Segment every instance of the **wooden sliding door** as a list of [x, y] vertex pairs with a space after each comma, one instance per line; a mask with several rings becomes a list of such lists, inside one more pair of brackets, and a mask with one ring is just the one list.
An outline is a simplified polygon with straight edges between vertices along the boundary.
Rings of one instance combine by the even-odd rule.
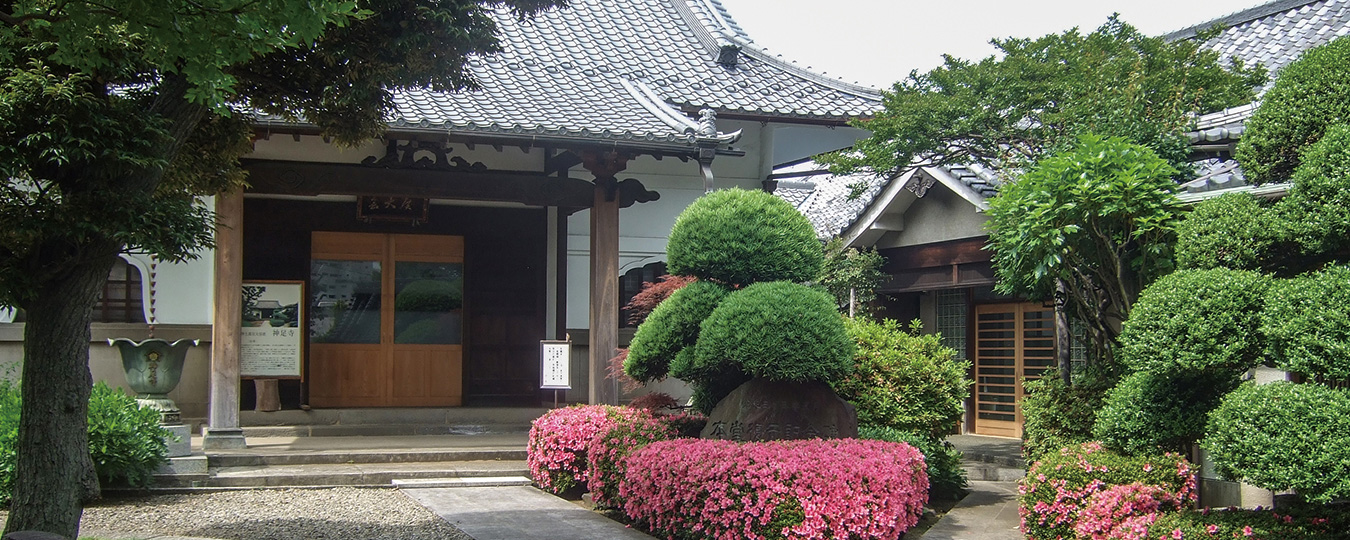
[[1025, 392], [1021, 382], [1040, 378], [1044, 372], [1055, 365], [1055, 333], [1053, 308], [1044, 307], [1037, 303], [975, 305], [976, 342], [975, 353], [976, 386], [975, 391], [975, 434], [1011, 437], [1021, 437], [1023, 419], [1020, 402]]

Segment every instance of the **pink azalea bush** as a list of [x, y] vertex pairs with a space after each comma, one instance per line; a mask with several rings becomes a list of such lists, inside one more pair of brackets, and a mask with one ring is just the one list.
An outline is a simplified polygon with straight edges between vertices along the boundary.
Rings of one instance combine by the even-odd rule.
[[1160, 487], [1135, 482], [1130, 484], [1113, 486], [1090, 496], [1085, 506], [1080, 512], [1074, 530], [1082, 538], [1093, 540], [1143, 540], [1148, 536], [1149, 528], [1163, 511], [1175, 510], [1178, 502], [1173, 494]]
[[588, 471], [588, 489], [595, 505], [615, 509], [623, 506], [618, 491], [619, 482], [626, 474], [627, 469], [624, 458], [639, 448], [656, 441], [669, 440], [679, 435], [667, 418], [652, 416], [646, 413], [618, 418], [612, 427], [603, 431], [593, 438], [587, 451]]
[[562, 493], [578, 485], [585, 486], [588, 480], [588, 465], [586, 453], [593, 438], [615, 425], [619, 419], [648, 414], [636, 409], [599, 405], [584, 405], [551, 410], [534, 421], [528, 435], [527, 461], [533, 480], [541, 489], [556, 494]]
[[625, 514], [637, 524], [668, 538], [706, 538], [722, 540], [785, 538], [804, 539], [896, 539], [918, 521], [927, 497], [928, 483], [922, 454], [907, 444], [851, 439], [782, 441], [747, 443], [719, 440], [681, 439], [652, 443], [631, 453], [626, 460], [627, 473], [618, 484]]
[[1152, 540], [1343, 540], [1350, 534], [1350, 509], [1321, 506], [1311, 506], [1305, 509], [1285, 511], [1267, 510], [1262, 509], [1190, 510], [1162, 514], [1149, 528], [1146, 538]]
[[1179, 506], [1189, 503], [1195, 495], [1196, 481], [1191, 464], [1178, 454], [1123, 456], [1105, 449], [1098, 442], [1089, 442], [1048, 453], [1030, 467], [1025, 478], [1019, 483], [1021, 530], [1030, 538], [1037, 540], [1075, 539], [1075, 527], [1085, 506], [1093, 495], [1115, 486], [1137, 483], [1158, 488]]

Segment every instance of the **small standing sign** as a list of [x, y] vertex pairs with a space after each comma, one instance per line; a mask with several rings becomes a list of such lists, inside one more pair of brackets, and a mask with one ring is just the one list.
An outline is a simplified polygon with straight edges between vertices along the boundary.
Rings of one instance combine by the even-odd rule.
[[542, 372], [540, 389], [570, 390], [570, 356], [571, 344], [570, 340], [541, 340]]

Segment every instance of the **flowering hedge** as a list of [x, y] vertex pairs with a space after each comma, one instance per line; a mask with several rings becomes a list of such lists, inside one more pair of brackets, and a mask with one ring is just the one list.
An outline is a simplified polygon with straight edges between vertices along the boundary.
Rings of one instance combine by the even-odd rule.
[[1327, 514], [1330, 518], [1317, 515], [1292, 514], [1258, 508], [1254, 510], [1233, 509], [1214, 511], [1206, 509], [1200, 511], [1186, 510], [1161, 515], [1148, 530], [1147, 540], [1232, 540], [1344, 540], [1350, 521], [1344, 510]]
[[586, 452], [592, 440], [599, 434], [613, 427], [622, 418], [629, 418], [647, 413], [635, 409], [600, 405], [587, 405], [555, 409], [550, 411], [534, 421], [528, 436], [527, 461], [533, 479], [541, 489], [556, 494], [561, 493], [579, 485], [586, 485], [588, 477]]
[[780, 538], [809, 539], [896, 539], [917, 522], [927, 498], [928, 482], [922, 455], [908, 444], [849, 439], [784, 441], [750, 443], [716, 440], [682, 439], [652, 443], [630, 454], [626, 461], [627, 473], [618, 485], [626, 516], [655, 533], [672, 539], [694, 537], [731, 540]]
[[593, 438], [587, 451], [588, 471], [588, 489], [595, 504], [602, 507], [617, 508], [623, 506], [618, 490], [618, 483], [626, 474], [625, 458], [634, 451], [650, 443], [675, 438], [678, 434], [676, 428], [665, 418], [640, 413], [616, 420], [613, 426]]
[[1157, 487], [1179, 505], [1189, 503], [1195, 494], [1196, 480], [1190, 463], [1177, 454], [1126, 457], [1106, 450], [1098, 442], [1089, 442], [1048, 453], [1032, 465], [1019, 485], [1021, 529], [1030, 539], [1045, 540], [1076, 538], [1074, 528], [1080, 518], [1080, 514], [1093, 495], [1115, 486], [1136, 483]]
[[1144, 540], [1149, 532], [1149, 526], [1154, 523], [1162, 511], [1175, 509], [1178, 502], [1173, 494], [1160, 487], [1135, 483], [1113, 486], [1093, 494], [1081, 511], [1074, 529], [1080, 537], [1092, 540]]

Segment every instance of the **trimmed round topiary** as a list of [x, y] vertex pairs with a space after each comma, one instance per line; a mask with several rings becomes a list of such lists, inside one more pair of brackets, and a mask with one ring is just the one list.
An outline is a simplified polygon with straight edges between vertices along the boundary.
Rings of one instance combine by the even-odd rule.
[[777, 280], [803, 282], [814, 279], [819, 275], [823, 262], [823, 250], [808, 219], [782, 199], [761, 191], [730, 189], [707, 194], [695, 201], [676, 220], [667, 244], [668, 270], [674, 275], [684, 275], [731, 284], [748, 284], [756, 282]]
[[694, 369], [720, 372], [738, 370], [750, 376], [785, 382], [819, 381], [832, 384], [852, 371], [854, 346], [844, 328], [843, 319], [835, 309], [832, 297], [826, 292], [796, 283], [778, 281], [757, 283], [728, 295], [703, 323], [695, 349]]
[[1283, 68], [1270, 90], [1263, 96], [1261, 105], [1245, 124], [1245, 130], [1234, 154], [1248, 179], [1260, 183], [1285, 181], [1300, 164], [1304, 148], [1321, 139], [1330, 126], [1350, 120], [1350, 37], [1343, 37], [1307, 51], [1297, 60]]
[[624, 372], [637, 381], [645, 383], [660, 379], [669, 374], [672, 362], [680, 352], [696, 343], [701, 322], [708, 317], [730, 291], [724, 285], [700, 280], [691, 283], [678, 290], [659, 304], [639, 327], [630, 344], [624, 366]]
[[1265, 345], [1259, 332], [1265, 292], [1271, 280], [1258, 272], [1217, 268], [1206, 270], [1182, 270], [1162, 277], [1143, 291], [1122, 328], [1120, 358], [1134, 371], [1146, 371], [1161, 375], [1179, 375], [1210, 371], [1236, 374], [1247, 370], [1262, 362]]
[[1135, 455], [1168, 451], [1185, 452], [1192, 442], [1204, 436], [1207, 416], [1219, 403], [1223, 396], [1239, 384], [1237, 374], [1205, 374], [1170, 377], [1147, 372], [1138, 372], [1128, 376], [1107, 394], [1093, 427], [1093, 433], [1106, 447], [1131, 455]]
[[1257, 270], [1269, 263], [1280, 232], [1285, 228], [1279, 214], [1264, 205], [1254, 197], [1245, 193], [1233, 193], [1200, 202], [1178, 225], [1175, 252], [1177, 266], [1181, 269], [1199, 269], [1226, 268], [1242, 270]]
[[1314, 274], [1276, 281], [1266, 295], [1266, 306], [1262, 314], [1261, 332], [1267, 337], [1269, 353], [1279, 368], [1311, 377], [1338, 380], [1350, 379], [1350, 267], [1336, 266]]
[[1350, 248], [1350, 124], [1340, 124], [1327, 130], [1326, 134], [1302, 154], [1302, 162], [1292, 175], [1293, 186], [1288, 197], [1277, 203], [1277, 207], [1286, 218], [1293, 241], [1297, 243], [1302, 254], [1314, 261], [1326, 260]]
[[1247, 383], [1224, 398], [1221, 404], [1210, 416], [1206, 437], [1200, 444], [1209, 452], [1210, 458], [1224, 476], [1275, 491], [1293, 489], [1310, 502], [1324, 503], [1350, 497], [1350, 395], [1345, 391], [1314, 384], [1297, 384], [1281, 381], [1262, 385]]
[[971, 382], [966, 376], [971, 363], [956, 358], [956, 351], [941, 344], [941, 337], [936, 334], [920, 334], [917, 320], [908, 332], [893, 320], [875, 321], [858, 318], [845, 320], [846, 331], [856, 345], [854, 372], [831, 385], [839, 396], [856, 406], [859, 424], [917, 433], [936, 439], [956, 428], [962, 414], [964, 400], [968, 397]]

